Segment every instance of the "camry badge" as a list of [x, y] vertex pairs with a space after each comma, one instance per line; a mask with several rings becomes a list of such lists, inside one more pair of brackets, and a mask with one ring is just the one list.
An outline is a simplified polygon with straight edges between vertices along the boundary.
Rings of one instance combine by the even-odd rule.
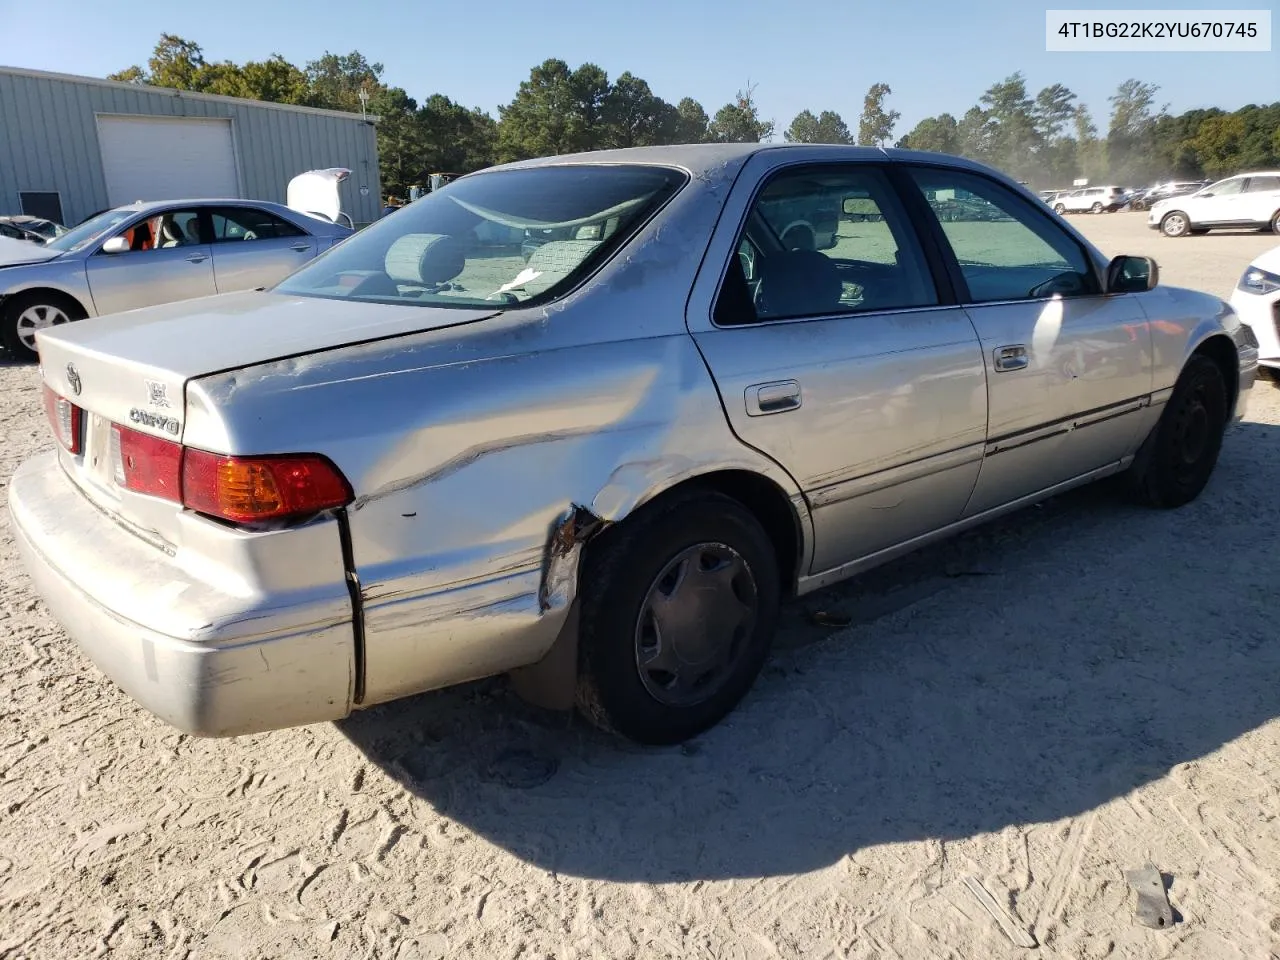
[[145, 382], [149, 398], [149, 403], [154, 406], [167, 408], [171, 406], [167, 396], [167, 385], [162, 382], [151, 380], [146, 380]]
[[69, 384], [74, 395], [80, 395], [82, 390], [82, 382], [78, 371], [74, 363], [68, 363], [66, 367], [66, 374]]

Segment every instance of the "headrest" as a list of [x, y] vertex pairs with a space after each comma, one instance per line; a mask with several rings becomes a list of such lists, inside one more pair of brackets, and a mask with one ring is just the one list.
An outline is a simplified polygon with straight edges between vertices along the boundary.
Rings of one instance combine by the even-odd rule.
[[838, 267], [831, 259], [818, 252], [809, 250], [794, 250], [783, 253], [773, 253], [763, 260], [759, 306], [764, 316], [798, 316], [822, 314], [839, 310], [843, 287]]
[[465, 267], [465, 257], [463, 249], [456, 239], [448, 235], [426, 234], [408, 234], [397, 239], [389, 248], [384, 259], [384, 268], [387, 275], [397, 281], [432, 285], [445, 283], [459, 275]]

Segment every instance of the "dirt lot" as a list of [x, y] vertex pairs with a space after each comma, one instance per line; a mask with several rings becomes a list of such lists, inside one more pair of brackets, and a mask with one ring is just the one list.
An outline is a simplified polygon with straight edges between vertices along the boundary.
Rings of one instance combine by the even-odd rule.
[[[773, 659], [748, 701], [721, 727], [681, 749], [640, 750], [600, 736], [580, 722], [530, 710], [496, 680], [377, 709], [345, 722], [228, 741], [192, 741], [149, 717], [98, 675], [50, 620], [15, 561], [5, 511], [0, 654], [0, 959], [89, 957], [670, 958], [1099, 958], [1103, 957], [1260, 958], [1280, 949], [1280, 646], [1276, 642], [1276, 529], [1280, 528], [1280, 389], [1260, 384], [1247, 422], [1233, 431], [1208, 493], [1184, 510], [1160, 514], [1120, 505], [1104, 490], [1080, 491], [791, 606]], [[1255, 234], [1166, 240], [1145, 229], [1141, 214], [1074, 218], [1108, 252], [1155, 253], [1166, 281], [1227, 295], [1246, 262], [1279, 239]], [[48, 441], [33, 367], [0, 368], [0, 477]], [[1124, 872], [1150, 861], [1166, 874], [1180, 922], [1160, 932], [1137, 925]], [[1012, 945], [965, 886], [974, 875], [1039, 941], [1038, 953]], [[805, 613], [819, 608], [853, 618], [845, 630], [814, 627]]]

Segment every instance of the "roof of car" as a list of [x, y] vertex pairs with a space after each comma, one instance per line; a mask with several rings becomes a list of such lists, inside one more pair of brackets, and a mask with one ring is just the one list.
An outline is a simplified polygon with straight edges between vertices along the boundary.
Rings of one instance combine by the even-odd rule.
[[141, 201], [133, 203], [117, 205], [108, 210], [126, 210], [140, 212], [187, 205], [252, 205], [286, 210], [291, 209], [281, 204], [270, 201], [250, 200], [243, 198], [182, 198], [160, 201]]
[[517, 161], [488, 168], [485, 172], [497, 170], [575, 164], [622, 164], [626, 163], [668, 165], [686, 169], [696, 176], [760, 153], [786, 151], [819, 159], [846, 157], [852, 160], [925, 160], [963, 167], [980, 168], [979, 164], [954, 156], [895, 148], [823, 144], [770, 143], [718, 143], [714, 144], [687, 144], [602, 150]]

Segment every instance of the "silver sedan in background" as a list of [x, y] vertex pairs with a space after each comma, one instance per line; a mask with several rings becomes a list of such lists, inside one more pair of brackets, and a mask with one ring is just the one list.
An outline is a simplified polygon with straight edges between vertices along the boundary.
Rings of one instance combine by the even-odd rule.
[[224, 199], [140, 203], [107, 210], [41, 246], [15, 241], [0, 244], [0, 339], [11, 357], [35, 356], [35, 331], [63, 323], [163, 303], [273, 285], [306, 262], [352, 234], [352, 229], [271, 202]]

